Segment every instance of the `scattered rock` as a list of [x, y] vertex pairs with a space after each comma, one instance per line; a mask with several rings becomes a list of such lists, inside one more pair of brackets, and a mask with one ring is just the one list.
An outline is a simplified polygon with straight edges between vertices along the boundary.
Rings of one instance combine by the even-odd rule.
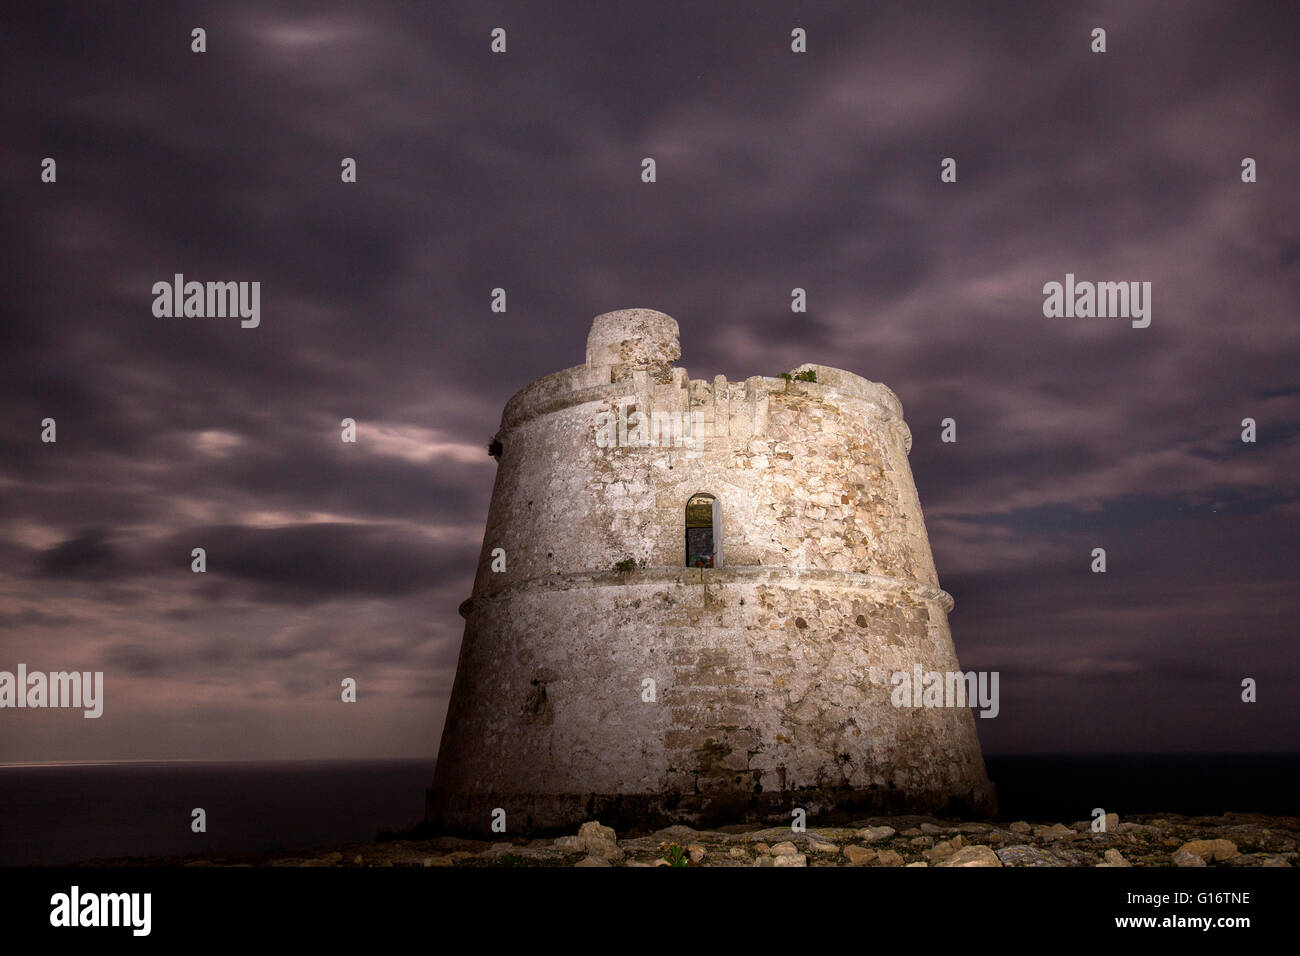
[[844, 848], [843, 853], [850, 865], [865, 865], [876, 859], [878, 855], [877, 851], [860, 847], [855, 845], [851, 845]]
[[896, 834], [896, 830], [892, 827], [886, 826], [878, 826], [861, 829], [857, 831], [857, 838], [868, 843], [878, 842], [892, 837]]
[[816, 828], [808, 831], [809, 836], [825, 843], [841, 843], [858, 838], [858, 830], [851, 828], [845, 828], [836, 827], [832, 828]]
[[922, 854], [931, 864], [947, 858], [966, 845], [965, 840], [960, 834], [950, 840], [941, 842]]
[[1202, 867], [1206, 866], [1206, 861], [1200, 856], [1181, 849], [1173, 854], [1172, 861], [1175, 866], [1184, 867]]
[[608, 859], [592, 855], [589, 855], [573, 865], [576, 867], [611, 867], [612, 865]]
[[688, 855], [692, 863], [697, 865], [702, 863], [706, 855], [705, 848], [697, 844], [694, 844], [687, 848]]
[[1213, 839], [1211, 840], [1195, 840], [1184, 843], [1180, 848], [1179, 852], [1186, 852], [1197, 856], [1206, 862], [1227, 860], [1238, 855], [1237, 845], [1226, 839]]
[[833, 844], [812, 840], [809, 847], [816, 853], [829, 854], [838, 854], [840, 850], [839, 846]]
[[773, 857], [796, 855], [798, 854], [798, 850], [792, 842], [786, 841], [775, 845], [771, 848], [770, 852]]
[[998, 855], [990, 847], [982, 845], [973, 845], [961, 848], [946, 859], [936, 864], [939, 867], [1001, 867], [1003, 864]]
[[807, 859], [806, 855], [799, 853], [793, 854], [785, 854], [778, 856], [772, 857], [773, 865], [777, 867], [807, 867]]
[[1075, 832], [1068, 827], [1061, 824], [1054, 824], [1049, 827], [1038, 827], [1033, 830], [1035, 838], [1041, 840], [1056, 840], [1074, 836]]
[[575, 836], [563, 836], [554, 840], [553, 845], [560, 849], [571, 852], [578, 852], [585, 849], [585, 842], [581, 837]]
[[904, 862], [903, 857], [896, 850], [881, 850], [877, 858], [877, 862], [883, 866], [902, 866]]
[[737, 859], [749, 859], [749, 854], [745, 849], [738, 847], [733, 847], [728, 850], [728, 856]]
[[1066, 865], [1051, 853], [1036, 847], [1024, 844], [1018, 844], [995, 851], [996, 855], [1004, 866], [1042, 866], [1053, 867]]
[[1104, 854], [1105, 861], [1112, 866], [1121, 867], [1129, 867], [1133, 865], [1126, 860], [1119, 850], [1112, 848], [1106, 850]]
[[617, 843], [616, 833], [612, 828], [604, 826], [596, 821], [590, 821], [581, 825], [577, 836], [584, 841], [594, 840], [601, 842]]
[[1011, 832], [1019, 834], [1029, 834], [1034, 832], [1034, 828], [1028, 823], [1022, 821], [1018, 821], [1011, 824], [1009, 828]]

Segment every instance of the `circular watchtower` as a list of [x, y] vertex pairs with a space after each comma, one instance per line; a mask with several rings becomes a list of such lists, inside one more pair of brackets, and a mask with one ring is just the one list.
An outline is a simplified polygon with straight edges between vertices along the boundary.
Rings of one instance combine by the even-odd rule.
[[849, 372], [819, 365], [800, 365], [781, 377], [693, 379], [679, 366], [678, 323], [663, 313], [639, 309], [605, 313], [593, 322], [585, 364], [537, 380], [509, 400], [501, 421], [499, 465], [473, 594], [462, 606], [466, 627], [429, 805], [430, 820], [450, 829], [485, 832], [497, 807], [506, 810], [509, 831], [567, 827], [595, 816], [624, 827], [679, 822], [714, 824], [749, 819], [785, 820], [796, 805], [820, 822], [885, 810], [989, 810], [994, 801], [968, 707], [898, 705], [897, 674], [960, 674], [947, 622], [953, 599], [940, 589], [907, 457], [912, 441], [894, 392]]

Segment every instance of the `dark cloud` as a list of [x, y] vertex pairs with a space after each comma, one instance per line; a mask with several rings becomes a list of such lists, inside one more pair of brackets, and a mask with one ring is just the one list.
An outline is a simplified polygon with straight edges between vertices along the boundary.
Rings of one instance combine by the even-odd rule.
[[41, 553], [38, 562], [38, 573], [43, 576], [92, 580], [106, 578], [121, 573], [117, 560], [117, 555], [104, 532], [99, 529], [88, 529], [77, 536]]
[[[543, 4], [147, 4], [124, 11], [58, 3], [10, 11], [0, 45], [4, 251], [0, 332], [0, 619], [5, 659], [30, 658], [55, 645], [120, 672], [115, 707], [134, 707], [123, 753], [180, 713], [247, 713], [201, 739], [219, 755], [429, 753], [435, 746], [494, 472], [483, 450], [510, 395], [536, 377], [580, 363], [593, 314], [641, 305], [676, 315], [691, 376], [772, 374], [811, 360], [860, 372], [898, 392], [915, 436], [912, 460], [963, 666], [1002, 670], [1008, 707], [979, 728], [991, 750], [1105, 749], [1125, 727], [1132, 748], [1180, 748], [1192, 738], [1226, 750], [1290, 747], [1300, 708], [1293, 653], [1300, 504], [1296, 313], [1300, 78], [1293, 66], [1297, 10], [1201, 0], [1176, 6], [1111, 2], [1076, 10], [1038, 4], [595, 4], [578, 12]], [[1064, 277], [1153, 281], [1153, 325], [1043, 319], [1041, 285]], [[150, 287], [174, 275], [262, 282], [262, 323], [153, 317]], [[339, 750], [301, 703], [361, 667], [383, 719]], [[1249, 718], [1232, 709], [1234, 668], [1278, 681]], [[487, 53], [492, 27], [508, 28], [509, 54]], [[788, 52], [792, 25], [808, 29], [809, 54]], [[1110, 52], [1090, 54], [1088, 31], [1106, 26]], [[358, 184], [339, 183], [341, 157], [358, 159]], [[57, 185], [38, 182], [42, 157], [59, 160]], [[942, 157], [958, 159], [958, 184], [938, 182]], [[1258, 159], [1259, 183], [1239, 182], [1241, 157]], [[208, 548], [209, 573], [191, 574], [189, 551]], [[639, 183], [642, 157], [657, 158], [659, 182]], [[208, 53], [188, 51], [194, 25], [208, 29]], [[358, 444], [338, 441], [343, 417], [358, 420]], [[793, 287], [807, 289], [809, 313], [789, 313]], [[1087, 571], [1096, 546], [1108, 549], [1107, 575]], [[958, 443], [938, 442], [944, 417], [958, 419]], [[58, 420], [58, 444], [40, 443], [42, 418]], [[488, 311], [493, 288], [508, 289], [508, 313]], [[1245, 416], [1258, 420], [1259, 443], [1239, 442]], [[24, 757], [90, 756], [70, 737], [64, 751]], [[249, 734], [274, 713], [280, 736]]]

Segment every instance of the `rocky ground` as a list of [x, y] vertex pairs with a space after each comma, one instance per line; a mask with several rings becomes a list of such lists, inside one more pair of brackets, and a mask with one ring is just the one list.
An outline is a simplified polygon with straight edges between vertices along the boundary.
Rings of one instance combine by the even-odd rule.
[[576, 834], [547, 839], [486, 841], [447, 837], [419, 840], [389, 840], [291, 856], [179, 858], [96, 861], [87, 865], [390, 867], [574, 866], [578, 867], [731, 866], [807, 867], [811, 866], [940, 867], [1064, 866], [1115, 867], [1144, 866], [1296, 866], [1300, 818], [1233, 813], [1218, 817], [1146, 816], [1119, 821], [1113, 814], [1106, 817], [1106, 832], [1093, 832], [1090, 821], [1064, 824], [957, 822], [924, 817], [888, 817], [865, 819], [847, 827], [792, 829], [730, 826], [708, 831], [678, 825], [646, 834], [622, 835], [594, 821], [583, 824]]

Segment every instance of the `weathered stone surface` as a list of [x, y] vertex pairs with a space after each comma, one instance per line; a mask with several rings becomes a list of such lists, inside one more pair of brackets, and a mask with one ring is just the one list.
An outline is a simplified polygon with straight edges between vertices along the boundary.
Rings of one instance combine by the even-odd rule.
[[569, 852], [575, 852], [585, 850], [585, 842], [580, 836], [562, 836], [554, 840], [554, 846], [559, 849]]
[[824, 828], [820, 827], [807, 830], [810, 838], [819, 840], [825, 843], [841, 843], [858, 838], [858, 830], [853, 828], [839, 827]]
[[608, 859], [593, 855], [586, 857], [574, 864], [575, 867], [611, 867], [612, 865]]
[[1133, 866], [1124, 857], [1120, 851], [1114, 848], [1105, 850], [1104, 857], [1105, 861], [1112, 866], [1121, 867], [1126, 867]]
[[798, 854], [798, 848], [791, 842], [788, 841], [777, 844], [771, 848], [770, 854], [775, 857], [777, 856], [794, 855]]
[[1066, 864], [1048, 851], [1030, 845], [1018, 844], [995, 851], [998, 858], [1004, 866], [1062, 866]]
[[893, 837], [896, 833], [894, 827], [884, 826], [864, 828], [857, 831], [858, 838], [867, 843], [878, 842]]
[[957, 851], [966, 846], [964, 838], [959, 834], [950, 840], [938, 843], [931, 849], [925, 851], [923, 855], [929, 862], [936, 863], [951, 856]]
[[1203, 867], [1207, 865], [1205, 859], [1200, 856], [1181, 849], [1172, 854], [1172, 861], [1175, 866], [1184, 867]]
[[786, 826], [777, 828], [768, 828], [756, 830], [743, 835], [743, 839], [755, 842], [773, 843], [790, 840], [794, 838], [803, 838], [806, 834], [796, 833]]
[[851, 845], [844, 848], [843, 854], [848, 863], [855, 866], [868, 864], [875, 860], [878, 854], [876, 850], [860, 847], [855, 845]]
[[883, 850], [878, 854], [877, 861], [881, 866], [902, 866], [904, 862], [903, 857], [895, 851], [891, 850]]
[[939, 867], [999, 867], [1003, 865], [998, 855], [989, 847], [982, 845], [972, 845], [960, 849], [944, 860], [935, 865]]
[[1045, 840], [1054, 840], [1066, 838], [1071, 838], [1075, 836], [1075, 831], [1068, 827], [1058, 823], [1054, 824], [1049, 827], [1040, 827], [1033, 830], [1034, 835], [1036, 839]]
[[[431, 822], [462, 831], [482, 831], [490, 821], [484, 807], [509, 807], [511, 827], [569, 827], [594, 814], [621, 829], [788, 818], [792, 794], [824, 823], [839, 823], [834, 814], [925, 811], [954, 804], [985, 812], [994, 804], [969, 707], [894, 707], [889, 677], [894, 672], [960, 673], [947, 619], [953, 599], [940, 589], [908, 460], [911, 440], [897, 397], [885, 386], [827, 366], [799, 365], [815, 382], [768, 377], [692, 379], [680, 365], [677, 323], [654, 310], [625, 310], [598, 316], [588, 340], [587, 362], [529, 384], [507, 403], [497, 435], [501, 452], [473, 593], [463, 606], [465, 632], [427, 812]], [[703, 492], [718, 501], [713, 567], [685, 567], [685, 502]], [[690, 438], [640, 443], [651, 431], [628, 421], [630, 406], [641, 416], [692, 423]], [[625, 423], [613, 447], [602, 447], [603, 419]], [[661, 689], [653, 707], [635, 700], [647, 676]], [[847, 714], [871, 733], [843, 734]], [[506, 552], [505, 568], [492, 568], [497, 547]]]
[[1180, 848], [1180, 852], [1185, 852], [1193, 854], [1199, 857], [1207, 863], [1217, 861], [1227, 860], [1237, 855], [1239, 851], [1236, 845], [1227, 839], [1213, 839], [1211, 840], [1195, 840], [1184, 843]]
[[792, 855], [783, 855], [772, 857], [773, 865], [777, 867], [805, 867], [808, 865], [806, 855], [797, 853]]
[[591, 856], [615, 861], [622, 860], [626, 855], [624, 850], [616, 844], [612, 842], [591, 839], [584, 841], [586, 852]]
[[601, 824], [597, 821], [591, 821], [581, 824], [577, 837], [585, 842], [590, 841], [607, 842], [611, 843], [618, 842], [615, 830]]

